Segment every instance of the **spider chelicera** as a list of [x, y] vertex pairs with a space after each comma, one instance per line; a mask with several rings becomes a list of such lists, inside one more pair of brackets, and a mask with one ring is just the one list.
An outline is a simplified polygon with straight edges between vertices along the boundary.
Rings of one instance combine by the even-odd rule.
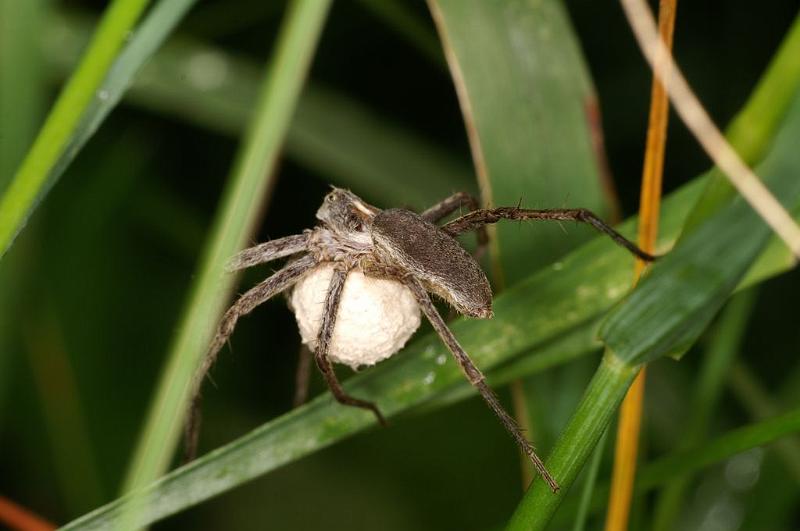
[[[195, 378], [192, 403], [186, 426], [187, 455], [191, 457], [196, 452], [201, 383], [240, 318], [272, 297], [296, 285], [294, 307], [304, 338], [314, 352], [314, 358], [335, 399], [343, 404], [370, 410], [383, 425], [385, 420], [376, 404], [347, 395], [334, 372], [333, 360], [350, 365], [371, 364], [390, 356], [400, 349], [419, 323], [419, 309], [426, 316], [466, 376], [552, 489], [557, 492], [558, 486], [513, 418], [506, 412], [478, 369], [458, 342], [433, 304], [429, 292], [439, 296], [464, 315], [476, 318], [492, 318], [492, 292], [486, 276], [476, 260], [455, 239], [460, 234], [476, 231], [480, 250], [487, 243], [485, 226], [503, 220], [540, 220], [573, 221], [588, 223], [643, 260], [654, 260], [587, 209], [561, 209], [535, 210], [512, 207], [478, 209], [477, 201], [466, 193], [457, 193], [421, 213], [403, 209], [379, 210], [345, 189], [334, 188], [325, 198], [316, 215], [319, 225], [300, 234], [277, 239], [251, 247], [234, 256], [227, 266], [230, 272], [290, 256], [300, 255], [271, 276], [242, 295], [225, 313], [207, 354]], [[360, 354], [350, 350], [346, 331], [334, 333], [338, 317], [343, 324], [346, 316], [338, 316], [351, 305], [344, 294], [348, 279], [376, 279], [371, 293], [351, 296], [370, 299], [382, 290], [398, 301], [394, 306], [411, 305], [411, 319], [405, 319], [405, 327], [387, 342], [385, 331], [369, 330], [359, 339]], [[319, 305], [317, 316], [301, 315], [302, 290], [307, 291], [312, 278], [322, 290], [312, 292]], [[460, 208], [468, 208], [470, 212], [441, 226], [434, 224]], [[375, 355], [364, 354], [374, 348]], [[319, 283], [321, 273], [324, 283]]]

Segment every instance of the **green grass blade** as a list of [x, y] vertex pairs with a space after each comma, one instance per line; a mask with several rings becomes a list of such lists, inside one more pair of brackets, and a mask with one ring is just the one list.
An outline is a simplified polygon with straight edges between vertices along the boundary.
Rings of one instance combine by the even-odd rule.
[[[695, 474], [710, 466], [714, 465], [747, 450], [772, 444], [779, 444], [783, 438], [800, 432], [800, 408], [795, 408], [783, 414], [738, 428], [710, 440], [699, 447], [677, 451], [643, 466], [637, 478], [635, 489], [636, 495], [642, 495], [671, 481], [677, 476]], [[597, 487], [592, 500], [591, 509], [594, 513], [602, 511], [606, 505], [609, 492], [609, 484], [604, 484]], [[564, 506], [564, 513], [571, 514], [577, 505], [571, 503]]]
[[[141, 520], [135, 520], [134, 525], [145, 525], [216, 495], [266, 472], [327, 446], [374, 425], [374, 418], [363, 412], [340, 406], [326, 393], [309, 404], [277, 419], [224, 447], [214, 451], [195, 462], [171, 473], [146, 490], [147, 502]], [[377, 402], [384, 414], [394, 415], [464, 382], [463, 376], [448, 358], [444, 348], [435, 337], [430, 336], [417, 342], [401, 356], [347, 382], [346, 388], [354, 394]], [[537, 282], [526, 289], [510, 289], [498, 302], [496, 320], [484, 323], [457, 321], [453, 329], [481, 367], [490, 367], [508, 358], [537, 336], [526, 335], [530, 324], [527, 305], [532, 291], [540, 292], [541, 284]], [[67, 529], [99, 529], [114, 525], [131, 500], [122, 499], [70, 525]], [[542, 333], [541, 325], [549, 326], [544, 321], [533, 327]], [[503, 337], [501, 330], [509, 334]]]
[[[597, 238], [550, 267], [534, 274], [496, 299], [496, 318], [491, 321], [456, 321], [453, 326], [455, 333], [479, 366], [487, 370], [508, 362], [521, 353], [546, 346], [566, 333], [596, 319], [627, 292], [632, 259], [604, 238]], [[372, 425], [375, 420], [367, 413], [340, 407], [326, 394], [307, 406], [275, 420], [188, 466], [178, 469], [144, 489], [143, 495], [151, 501], [137, 516], [136, 525], [145, 525], [230, 489], [260, 475], [358, 432]], [[358, 395], [376, 401], [386, 414], [396, 414], [446, 393], [464, 382], [457, 368], [447, 361], [446, 351], [435, 338], [429, 336], [413, 343], [403, 354], [347, 382], [346, 387]], [[576, 474], [623, 395], [634, 370], [606, 358], [590, 389], [591, 400], [584, 401], [579, 412], [589, 423], [590, 429], [574, 422], [565, 440], [578, 436], [586, 443], [579, 447], [585, 455], [571, 451], [571, 445], [560, 445], [559, 479], [564, 479], [560, 472]], [[677, 235], [705, 181], [700, 179], [666, 198], [663, 209], [661, 248], [667, 248]], [[98, 528], [118, 522], [121, 513], [132, 501], [122, 498], [71, 524], [70, 528]], [[554, 510], [559, 500], [548, 491], [541, 493]], [[784, 264], [765, 263], [759, 271], [775, 271]], [[634, 220], [622, 226], [622, 231], [630, 233]]]
[[[752, 95], [745, 110], [736, 117], [726, 131], [727, 138], [743, 159], [750, 164], [758, 163], [770, 147], [770, 134], [780, 123], [793, 101], [793, 91], [787, 91], [786, 87], [795, 85], [800, 77], [800, 15], [798, 15], [787, 33]], [[737, 193], [729, 181], [722, 173], [716, 170], [687, 223], [688, 230], [693, 228]]]
[[4, 255], [42, 197], [58, 177], [57, 168], [59, 160], [65, 155], [80, 124], [85, 109], [96, 99], [100, 97], [98, 91], [102, 82], [108, 73], [118, 53], [139, 17], [148, 4], [148, 0], [115, 0], [106, 10], [89, 47], [77, 69], [65, 86], [31, 148], [4, 194], [0, 199], [0, 259]]
[[[656, 265], [631, 298], [611, 315], [600, 330], [608, 346], [624, 359], [639, 363], [666, 353], [679, 354], [694, 340], [748, 270], [753, 269], [753, 259], [765, 245], [770, 235], [761, 223], [748, 223], [753, 213], [742, 204], [726, 214], [732, 222], [747, 224], [747, 232], [738, 233], [722, 223], [701, 225], [702, 220], [733, 195], [716, 184], [710, 184], [686, 224], [699, 234], [690, 235], [678, 249]], [[759, 165], [765, 180], [790, 208], [795, 207], [793, 200], [796, 190], [791, 168], [781, 167], [791, 160], [796, 136], [800, 128], [796, 123], [800, 107], [798, 92], [800, 85], [800, 63], [797, 59], [800, 48], [800, 15], [794, 23], [747, 106], [735, 119], [730, 129], [731, 141], [749, 162], [762, 159], [769, 145], [771, 150], [767, 160]], [[654, 328], [635, 338], [627, 333], [648, 320], [653, 324], [663, 318], [661, 330], [645, 338]], [[670, 290], [679, 286], [683, 293], [674, 292], [668, 301], [677, 305], [659, 304], [652, 298], [653, 288]], [[704, 253], [703, 263], [688, 264], [683, 254]], [[728, 239], [727, 248], [714, 255], [713, 246], [705, 242], [715, 242], [725, 247], [721, 237], [727, 232]], [[772, 139], [771, 133], [782, 121], [781, 138]], [[711, 183], [720, 181], [714, 169], [710, 178]], [[633, 313], [638, 313], [641, 320], [634, 323]], [[796, 129], [787, 131], [787, 123]], [[673, 322], [677, 317], [682, 323]], [[716, 270], [719, 264], [724, 270]]]
[[151, 482], [166, 469], [177, 443], [195, 369], [206, 350], [214, 327], [227, 301], [235, 278], [223, 274], [223, 262], [246, 243], [263, 204], [271, 179], [271, 171], [276, 161], [291, 119], [330, 4], [317, 0], [295, 0], [289, 7], [261, 93], [251, 126], [238, 157], [219, 209], [212, 233], [183, 317], [178, 329], [141, 439], [126, 482], [126, 490], [134, 490]]
[[[521, 204], [533, 208], [561, 207], [567, 204], [589, 208], [602, 214], [605, 208], [587, 114], [594, 98], [586, 68], [563, 5], [556, 1], [529, 2], [520, 0], [504, 2], [486, 2], [479, 0], [433, 0], [430, 5], [445, 48], [466, 124], [484, 202], [500, 206]], [[582, 229], [570, 230], [572, 238], [565, 236], [564, 229], [556, 224], [525, 225], [502, 223], [494, 227], [497, 236], [492, 239], [496, 280], [502, 285], [500, 270], [509, 285], [559, 256], [590, 233]]]
[[[623, 397], [631, 380], [630, 372], [637, 372], [639, 364], [653, 360], [658, 356], [685, 350], [701, 331], [716, 309], [731, 293], [769, 235], [769, 230], [741, 199], [737, 198], [687, 237], [658, 263], [623, 303], [613, 310], [601, 327], [600, 334], [609, 347], [598, 371], [547, 463], [548, 468], [562, 486], [562, 491], [553, 495], [542, 481], [536, 480], [516, 510], [508, 526], [509, 530], [544, 528], [552, 517], [614, 411], [597, 411], [596, 403], [602, 401], [605, 407], [616, 407]], [[800, 191], [800, 183], [794, 177], [800, 168], [800, 155], [793, 146], [800, 128], [800, 97], [778, 133], [771, 152], [759, 167], [759, 173], [786, 190], [780, 196], [793, 199]], [[693, 280], [692, 290], [685, 288]]]
[[[600, 328], [600, 336], [615, 355], [628, 364], [644, 363], [663, 355], [681, 353], [695, 340], [740, 281], [768, 240], [770, 230], [744, 202], [738, 198], [710, 221], [704, 223], [683, 239], [676, 248], [656, 264], [631, 296], [609, 316]], [[770, 153], [758, 167], [759, 173], [780, 199], [791, 209], [799, 206], [800, 181], [795, 177], [799, 160], [795, 142], [800, 132], [800, 98], [796, 98]]]
[[607, 431], [601, 437], [596, 447], [587, 471], [584, 487], [581, 493], [580, 500], [576, 514], [573, 531], [583, 531], [586, 526], [586, 522], [589, 516], [590, 506], [595, 488], [600, 465], [605, 449], [605, 442], [607, 438]]
[[[472, 171], [465, 162], [340, 93], [312, 83], [303, 92], [286, 140], [286, 153], [289, 158], [336, 184], [352, 188], [377, 204], [393, 205], [404, 204], [421, 208], [457, 190], [471, 191], [476, 187], [470, 178]], [[127, 103], [172, 116], [198, 126], [229, 135], [239, 135], [250, 117], [258, 94], [259, 68], [253, 62], [216, 47], [181, 37], [174, 37], [143, 66], [125, 95]], [[48, 60], [53, 71], [67, 73], [88, 39], [89, 24], [85, 18], [71, 14], [58, 14], [51, 19], [44, 37]], [[226, 74], [211, 82], [198, 75], [196, 65], [213, 65]], [[381, 187], [372, 186], [376, 179], [381, 179]]]
[[602, 360], [570, 422], [565, 429], [546, 463], [548, 469], [560, 484], [561, 490], [555, 494], [537, 477], [512, 516], [507, 528], [509, 530], [527, 530], [544, 529], [560, 504], [604, 432], [633, 379], [638, 372], [638, 367], [625, 364], [614, 357], [606, 355]]
[[[740, 528], [744, 531], [759, 531], [763, 529], [790, 529], [794, 520], [800, 494], [800, 489], [792, 488], [776, 488], [776, 485], [797, 485], [800, 481], [800, 435], [796, 434], [777, 441], [773, 447], [774, 451], [767, 452], [762, 461], [759, 479], [753, 490], [748, 493], [748, 498], [756, 503], [759, 510], [747, 512]], [[728, 381], [729, 389], [743, 408], [754, 421], [762, 421], [776, 416], [787, 409], [784, 404], [797, 404], [797, 400], [787, 396], [780, 391], [790, 390], [789, 394], [795, 394], [799, 386], [797, 371], [788, 371], [777, 389], [773, 386], [767, 388], [757, 375], [741, 361], [737, 361], [730, 372]]]
[[788, 435], [800, 432], [800, 408], [796, 408], [781, 415], [734, 430], [710, 441], [701, 447], [676, 453], [658, 460], [644, 467], [637, 483], [637, 492], [644, 492], [664, 483], [677, 475], [699, 470], [749, 449], [770, 444]]
[[[739, 362], [733, 366], [728, 379], [728, 384], [731, 390], [748, 412], [750, 416], [757, 420], [763, 420], [775, 415], [782, 409], [764, 386], [756, 377], [743, 363]], [[800, 441], [796, 437], [781, 442], [776, 445], [776, 450], [783, 463], [785, 470], [792, 475], [796, 482], [800, 482]]]
[[[753, 165], [759, 162], [772, 144], [775, 129], [785, 115], [795, 96], [796, 90], [800, 83], [800, 15], [794, 21], [745, 107], [735, 118], [727, 131], [728, 139], [746, 163]], [[684, 232], [691, 230], [712, 213], [726, 200], [734, 196], [735, 192], [727, 179], [714, 168], [709, 175], [709, 183], [694, 208], [687, 222]], [[794, 266], [796, 260], [787, 247], [778, 238], [771, 236], [766, 250], [748, 273], [743, 282], [746, 287], [759, 279]]]
[[194, 4], [197, 0], [161, 0], [149, 13], [134, 33], [128, 36], [129, 42], [116, 58], [109, 74], [98, 89], [98, 97], [91, 101], [84, 114], [80, 126], [71, 140], [69, 152], [56, 164], [56, 170], [60, 172], [69, 163], [76, 152], [84, 145], [119, 102], [144, 64], [153, 56]]
[[[596, 102], [586, 66], [564, 5], [557, 1], [529, 2], [522, 0], [500, 2], [437, 0], [430, 3], [446, 52], [467, 128], [484, 204], [534, 206], [538, 208], [580, 206], [600, 213], [607, 212], [588, 113]], [[535, 269], [551, 262], [590, 236], [590, 230], [570, 224], [502, 222], [490, 227], [492, 268], [495, 292], [518, 281]], [[516, 416], [525, 431], [539, 434], [534, 442], [544, 449], [549, 434], [539, 428], [546, 423], [537, 415], [539, 398], [535, 392], [539, 382], [515, 381], [512, 390]], [[533, 471], [526, 456], [521, 456], [524, 484], [530, 481]], [[576, 387], [574, 394], [562, 389], [560, 400], [577, 399], [580, 392]]]
[[[555, 264], [531, 276], [500, 295], [495, 302], [495, 318], [489, 321], [459, 320], [452, 324], [453, 331], [479, 367], [487, 370], [511, 361], [519, 355], [540, 347], [545, 350], [556, 340], [567, 341], [562, 335], [574, 330], [583, 336], [587, 351], [597, 345], [583, 327], [589, 321], [598, 317], [627, 292], [632, 259], [603, 238], [597, 238]], [[146, 525], [208, 499], [279, 467], [373, 426], [374, 418], [368, 413], [341, 407], [326, 393], [302, 408], [293, 411], [145, 487], [143, 494], [149, 501], [134, 524]], [[354, 394], [377, 403], [385, 414], [394, 415], [448, 393], [459, 385], [468, 389], [459, 370], [449, 359], [446, 350], [435, 337], [428, 336], [416, 341], [400, 355], [347, 381], [344, 387]], [[662, 245], [667, 246], [675, 239], [691, 206], [705, 182], [701, 179], [666, 198], [662, 210]], [[124, 497], [70, 524], [66, 529], [99, 529], [114, 525], [132, 501]], [[605, 372], [605, 380], [621, 379], [613, 389], [621, 399], [631, 371], [612, 368]], [[612, 413], [616, 398], [608, 393], [604, 405], [598, 403], [598, 415], [606, 408]], [[602, 382], [594, 387], [601, 393], [613, 390]], [[525, 374], [506, 371], [503, 378], [514, 378]], [[635, 219], [623, 225], [623, 230], [631, 231]]]
[[[559, 262], [510, 288], [495, 300], [495, 318], [491, 320], [458, 320], [452, 324], [453, 331], [479, 367], [489, 369], [510, 361], [520, 354], [541, 346], [545, 350], [564, 334], [581, 327], [604, 312], [629, 289], [629, 273], [633, 259], [604, 238], [596, 238]], [[327, 393], [308, 405], [270, 422], [247, 435], [171, 473], [147, 487], [144, 492], [149, 501], [132, 525], [145, 525], [230, 489], [258, 476], [364, 430], [374, 424], [374, 417], [368, 413], [340, 406]], [[427, 336], [416, 341], [401, 354], [347, 381], [345, 387], [353, 394], [376, 402], [385, 414], [394, 415], [447, 393], [458, 386], [472, 390], [457, 367], [452, 363], [445, 348], [436, 337]], [[698, 181], [667, 198], [663, 212], [663, 244], [668, 244], [677, 234], [704, 182]], [[128, 499], [116, 501], [71, 524], [70, 529], [94, 529], [112, 526], [132, 502]], [[581, 337], [596, 347], [591, 335], [581, 332]], [[517, 377], [525, 374], [506, 371], [503, 378]], [[623, 229], [630, 232], [634, 224], [632, 220]], [[197, 329], [197, 334], [208, 334], [208, 330]]]
[[[539, 374], [549, 369], [565, 364], [578, 358], [599, 350], [602, 345], [596, 338], [596, 334], [599, 324], [599, 320], [593, 320], [583, 323], [542, 344], [537, 344], [532, 350], [521, 355], [517, 355], [507, 362], [493, 369], [487, 376], [489, 384], [493, 387], [505, 385], [513, 381], [522, 375], [531, 376]], [[428, 406], [433, 409], [455, 403], [475, 394], [475, 389], [467, 381], [441, 396], [435, 397]]]

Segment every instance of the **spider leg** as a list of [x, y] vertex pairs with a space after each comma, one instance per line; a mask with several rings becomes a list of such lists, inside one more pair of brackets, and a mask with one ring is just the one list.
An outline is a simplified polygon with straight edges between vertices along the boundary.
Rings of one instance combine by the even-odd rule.
[[226, 311], [221, 320], [215, 336], [194, 377], [190, 405], [184, 429], [185, 441], [185, 461], [191, 461], [196, 454], [200, 424], [201, 388], [204, 377], [213, 365], [221, 349], [233, 331], [238, 319], [269, 299], [293, 285], [302, 275], [317, 265], [316, 259], [311, 256], [306, 255], [291, 263], [245, 293]]
[[[479, 203], [475, 197], [465, 192], [458, 192], [445, 199], [427, 209], [420, 214], [422, 218], [435, 223], [460, 208], [465, 207], [470, 211], [477, 211], [479, 208]], [[488, 244], [488, 235], [485, 226], [477, 226], [475, 228], [478, 245], [474, 255], [477, 260], [484, 254]]]
[[488, 224], [492, 224], [504, 219], [513, 220], [536, 220], [575, 221], [589, 224], [598, 231], [607, 235], [616, 243], [625, 248], [640, 259], [647, 261], [652, 261], [658, 258], [642, 250], [615, 230], [596, 215], [587, 209], [550, 209], [540, 210], [524, 209], [513, 207], [498, 207], [500, 208], [476, 210], [452, 221], [443, 226], [442, 230], [454, 236], [477, 229]]
[[437, 222], [461, 207], [467, 207], [470, 211], [477, 210], [479, 206], [477, 199], [471, 195], [465, 192], [458, 192], [433, 205], [419, 215], [430, 222]]
[[426, 290], [418, 281], [407, 276], [404, 282], [414, 294], [419, 305], [429, 321], [447, 347], [451, 352], [468, 380], [478, 391], [522, 450], [532, 462], [535, 468], [555, 493], [559, 490], [558, 484], [547, 470], [542, 460], [538, 457], [532, 444], [528, 441], [517, 423], [505, 410], [492, 390], [486, 383], [484, 375], [474, 364], [445, 323], [433, 304]]
[[295, 391], [293, 399], [293, 406], [298, 407], [305, 403], [308, 396], [311, 361], [311, 352], [305, 344], [301, 344], [299, 351], [298, 362], [295, 380]]
[[349, 271], [337, 268], [333, 274], [325, 302], [322, 322], [318, 338], [315, 356], [315, 362], [322, 373], [335, 399], [342, 404], [367, 409], [373, 412], [380, 423], [385, 426], [387, 422], [377, 407], [374, 403], [352, 397], [345, 392], [335, 373], [332, 363], [328, 355], [342, 292]]
[[302, 234], [289, 236], [269, 241], [243, 250], [232, 257], [226, 264], [225, 268], [227, 272], [232, 272], [302, 252], [306, 250], [309, 237], [307, 232]]

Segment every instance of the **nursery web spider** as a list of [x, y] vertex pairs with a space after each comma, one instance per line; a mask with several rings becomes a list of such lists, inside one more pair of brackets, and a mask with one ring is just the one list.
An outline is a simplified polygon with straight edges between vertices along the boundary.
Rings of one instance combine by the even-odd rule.
[[[240, 297], [223, 316], [216, 334], [194, 380], [193, 398], [186, 426], [187, 455], [191, 457], [196, 452], [201, 382], [231, 334], [238, 319], [272, 297], [298, 284], [295, 293], [308, 278], [327, 267], [327, 276], [315, 296], [320, 307], [316, 327], [305, 342], [310, 344], [316, 362], [336, 400], [343, 404], [370, 410], [382, 424], [386, 422], [376, 404], [347, 395], [333, 370], [333, 360], [353, 366], [375, 363], [399, 350], [419, 323], [419, 308], [450, 351], [469, 382], [475, 387], [554, 492], [559, 488], [513, 418], [508, 414], [434, 306], [429, 293], [439, 296], [464, 315], [477, 318], [492, 318], [492, 292], [486, 276], [477, 262], [455, 239], [461, 234], [476, 230], [480, 248], [487, 243], [485, 226], [503, 220], [547, 220], [584, 222], [612, 238], [615, 242], [643, 260], [651, 261], [655, 258], [641, 250], [587, 209], [532, 210], [514, 207], [479, 209], [475, 199], [464, 193], [457, 193], [419, 214], [405, 209], [379, 210], [347, 190], [334, 188], [325, 198], [316, 215], [321, 224], [300, 234], [277, 239], [244, 250], [231, 259], [227, 270], [234, 271], [293, 255], [301, 255]], [[337, 350], [336, 341], [347, 343], [347, 337], [337, 338], [333, 332], [339, 317], [343, 328], [347, 317], [339, 315], [339, 308], [346, 308], [343, 297], [348, 279], [357, 277], [399, 291], [390, 297], [389, 312], [405, 297], [409, 300], [416, 319], [396, 342], [381, 343], [382, 354], [368, 359], [357, 358], [346, 348]], [[434, 224], [463, 206], [471, 211], [441, 226]], [[377, 330], [369, 332], [368, 338], [381, 335]]]

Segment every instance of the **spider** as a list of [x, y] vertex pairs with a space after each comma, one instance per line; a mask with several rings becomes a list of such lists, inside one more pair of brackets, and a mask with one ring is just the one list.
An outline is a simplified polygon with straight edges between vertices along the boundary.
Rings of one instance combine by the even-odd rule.
[[[397, 352], [418, 326], [420, 309], [452, 354], [463, 372], [554, 492], [559, 487], [513, 418], [508, 414], [486, 382], [484, 376], [461, 346], [434, 305], [429, 293], [437, 295], [465, 316], [476, 318], [492, 318], [492, 292], [486, 276], [476, 260], [455, 239], [460, 234], [476, 231], [480, 250], [488, 243], [485, 226], [503, 220], [569, 220], [588, 223], [643, 260], [650, 261], [656, 257], [644, 252], [586, 209], [531, 210], [514, 207], [479, 209], [477, 201], [467, 193], [457, 193], [421, 213], [399, 208], [382, 210], [370, 205], [349, 191], [334, 187], [326, 196], [316, 215], [320, 224], [302, 233], [269, 241], [244, 250], [233, 257], [228, 264], [227, 271], [235, 271], [289, 256], [301, 255], [242, 295], [225, 313], [194, 381], [193, 396], [186, 426], [187, 456], [192, 457], [196, 451], [201, 383], [240, 318], [272, 297], [295, 286], [292, 301], [304, 341], [314, 353], [314, 358], [335, 399], [342, 404], [370, 410], [383, 425], [387, 423], [376, 404], [347, 395], [334, 372], [333, 361], [351, 365], [372, 364]], [[365, 296], [373, 311], [363, 312], [364, 324], [340, 313], [363, 303]], [[464, 206], [471, 212], [441, 226], [434, 224]], [[379, 320], [388, 314], [395, 324], [390, 330]], [[355, 293], [359, 288], [349, 288], [357, 283], [368, 286], [366, 291]], [[318, 308], [309, 310], [309, 301]]]

